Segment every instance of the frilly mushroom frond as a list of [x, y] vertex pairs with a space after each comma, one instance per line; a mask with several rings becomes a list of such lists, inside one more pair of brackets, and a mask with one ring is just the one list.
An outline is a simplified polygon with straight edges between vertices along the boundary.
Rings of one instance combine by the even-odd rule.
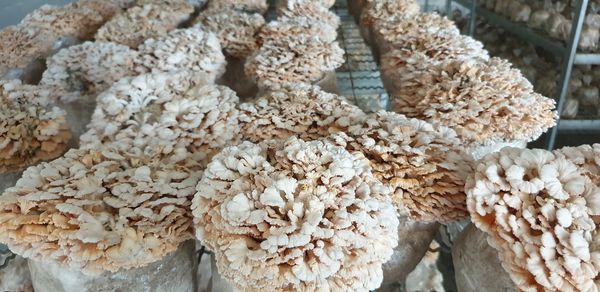
[[181, 160], [190, 152], [201, 155], [205, 163], [222, 148], [239, 140], [238, 96], [232, 90], [223, 86], [205, 84], [205, 79], [200, 74], [192, 75], [186, 72], [179, 73], [156, 73], [121, 79], [97, 98], [98, 103], [89, 126], [90, 130], [81, 137], [82, 147], [95, 149], [103, 144], [122, 141], [125, 148], [130, 143], [151, 153], [170, 154], [180, 155]]
[[286, 5], [281, 7], [281, 8], [278, 12], [280, 19], [290, 19], [296, 17], [306, 17], [310, 19], [328, 24], [331, 27], [328, 29], [336, 29], [340, 24], [340, 18], [327, 7], [320, 3], [322, 1], [315, 1], [297, 0], [295, 1], [287, 1]]
[[52, 51], [54, 43], [55, 37], [54, 33], [46, 29], [35, 27], [30, 27], [20, 25], [16, 26], [9, 26], [0, 30], [0, 60], [0, 76], [7, 72], [8, 70], [18, 68], [23, 68], [33, 61], [45, 57]]
[[265, 14], [268, 9], [268, 5], [267, 0], [220, 0], [214, 1], [208, 1], [207, 10], [215, 10], [230, 9], [237, 10], [242, 12], [251, 13], [256, 13]]
[[146, 40], [138, 49], [140, 56], [136, 61], [136, 70], [141, 73], [150, 72], [163, 72], [187, 70], [192, 74], [203, 74], [208, 80], [208, 82], [212, 82], [221, 76], [225, 70], [226, 63], [218, 37], [211, 32], [207, 32], [197, 28], [176, 29], [166, 35], [153, 39]]
[[103, 91], [112, 85], [116, 81], [125, 76], [136, 75], [134, 71], [134, 62], [138, 57], [138, 53], [126, 46], [108, 42], [85, 42], [85, 43], [69, 47], [61, 50], [47, 60], [47, 68], [42, 77], [40, 84], [58, 87], [67, 92], [71, 93], [69, 97], [63, 98], [72, 99], [77, 98], [83, 95], [95, 94]]
[[600, 214], [600, 144], [564, 148], [551, 152], [539, 149], [504, 148], [500, 152], [489, 154], [482, 159], [475, 172], [469, 177], [466, 187], [468, 207], [473, 223], [488, 234], [488, 242], [498, 251], [503, 266], [519, 289], [526, 291], [597, 291], [600, 287], [597, 279], [600, 271], [600, 236], [596, 225]]
[[318, 87], [306, 85], [296, 85], [278, 91], [274, 91], [249, 103], [240, 104], [240, 116], [241, 130], [243, 138], [254, 142], [258, 142], [269, 139], [286, 138], [292, 136], [297, 136], [303, 139], [312, 140], [329, 135], [331, 133], [347, 130], [349, 126], [361, 122], [365, 116], [364, 112], [356, 106], [349, 103], [342, 97], [322, 91]]
[[140, 267], [159, 260], [168, 253], [176, 250], [180, 243], [193, 238], [192, 221], [190, 207], [196, 184], [202, 172], [198, 162], [191, 157], [178, 162], [141, 155], [135, 147], [122, 151], [107, 147], [102, 150], [84, 149], [72, 149], [62, 157], [50, 162], [28, 168], [14, 187], [7, 189], [0, 198], [0, 240], [8, 245], [12, 251], [25, 257], [37, 260], [55, 260], [66, 266], [91, 274]]
[[226, 148], [212, 160], [198, 185], [192, 206], [197, 237], [215, 254], [219, 273], [238, 289], [265, 289], [269, 291], [365, 291], [377, 289], [383, 276], [381, 265], [390, 258], [398, 241], [397, 234], [398, 218], [389, 198], [389, 190], [374, 178], [366, 161], [342, 148], [323, 141], [306, 142], [293, 137], [285, 141], [269, 141], [256, 144], [246, 141], [239, 145]]
[[176, 2], [170, 5], [160, 5], [150, 4], [142, 6], [135, 6], [128, 9], [123, 13], [117, 15], [107, 22], [98, 30], [95, 36], [97, 41], [106, 41], [126, 45], [132, 48], [136, 48], [147, 39], [166, 35], [168, 32], [176, 28], [179, 24], [188, 19], [190, 15], [194, 10], [193, 6], [187, 3]]
[[370, 1], [363, 10], [360, 17], [360, 24], [369, 28], [374, 28], [376, 24], [385, 22], [399, 16], [406, 17], [413, 17], [420, 13], [420, 7], [416, 0], [404, 0], [400, 1], [396, 0], [385, 0], [381, 1]]
[[473, 162], [469, 155], [465, 153], [454, 131], [442, 126], [434, 126], [424, 121], [408, 118], [396, 113], [382, 111], [371, 115], [362, 123], [353, 125], [343, 132], [332, 135], [328, 138], [352, 152], [360, 152], [369, 160], [374, 176], [393, 190], [392, 197], [394, 204], [401, 214], [407, 214], [412, 220], [447, 222], [466, 218], [468, 214], [466, 207], [464, 188], [466, 178], [472, 171]]
[[287, 36], [308, 35], [319, 38], [325, 42], [334, 42], [337, 38], [337, 30], [330, 28], [329, 24], [319, 20], [303, 16], [299, 17], [283, 18], [270, 22], [262, 27], [258, 36], [260, 43], [278, 42], [282, 38], [289, 37]]
[[83, 40], [92, 39], [97, 30], [108, 20], [102, 14], [88, 6], [69, 5], [60, 7], [49, 5], [43, 5], [24, 17], [20, 24], [29, 27], [39, 27], [53, 31], [58, 36], [71, 36]]

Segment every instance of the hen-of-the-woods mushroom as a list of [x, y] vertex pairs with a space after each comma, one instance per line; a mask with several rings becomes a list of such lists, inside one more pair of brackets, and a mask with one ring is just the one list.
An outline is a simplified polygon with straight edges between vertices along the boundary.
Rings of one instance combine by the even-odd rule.
[[42, 58], [48, 55], [53, 49], [55, 36], [53, 32], [49, 30], [36, 27], [29, 27], [19, 25], [15, 26], [9, 26], [0, 30], [0, 64], [0, 79], [9, 79], [20, 78], [27, 79], [26, 73], [42, 73], [40, 72], [28, 72], [31, 71], [44, 71], [40, 68], [34, 68], [39, 64], [43, 64]]
[[208, 2], [207, 9], [209, 10], [213, 9], [216, 10], [229, 9], [238, 10], [242, 12], [251, 13], [256, 13], [265, 14], [268, 9], [268, 5], [267, 0], [212, 0]]
[[108, 20], [104, 18], [102, 14], [86, 6], [78, 6], [68, 5], [63, 7], [59, 7], [50, 5], [43, 5], [29, 14], [21, 21], [20, 25], [31, 27], [40, 27], [51, 30], [59, 37], [72, 37], [81, 40], [85, 40], [92, 39], [97, 30]]
[[108, 42], [85, 42], [85, 43], [60, 50], [59, 52], [47, 60], [47, 68], [42, 77], [40, 84], [55, 86], [69, 93], [62, 96], [61, 100], [65, 102], [72, 101], [84, 95], [95, 94], [103, 91], [109, 87], [115, 82], [123, 77], [135, 74], [134, 67], [134, 62], [138, 57], [138, 53], [126, 46]]
[[71, 137], [71, 133], [65, 119], [65, 112], [57, 107], [44, 105], [45, 100], [36, 103], [35, 98], [30, 99], [30, 93], [11, 92], [2, 88], [0, 99], [0, 173], [18, 172], [25, 167], [41, 161], [55, 158], [64, 152]]
[[326, 8], [330, 8], [335, 4], [335, 0], [277, 0], [277, 7], [275, 8], [282, 9], [293, 9], [297, 5], [320, 5]]
[[180, 243], [193, 238], [192, 218], [189, 206], [202, 170], [194, 155], [189, 155], [184, 159], [169, 159], [159, 156], [144, 156], [140, 149], [132, 146], [125, 151], [106, 147], [101, 150], [85, 149], [72, 149], [62, 157], [50, 162], [27, 168], [15, 187], [7, 189], [0, 198], [0, 241], [6, 243], [13, 252], [35, 260], [52, 260], [68, 267], [92, 274], [101, 272], [140, 267], [159, 260], [165, 255], [177, 249]]
[[205, 30], [215, 33], [218, 37], [222, 48], [226, 55], [241, 59], [246, 58], [258, 49], [257, 33], [265, 23], [263, 16], [258, 13], [247, 13], [236, 10], [227, 9], [217, 10], [207, 10], [201, 14], [197, 20], [197, 26]]
[[176, 28], [179, 24], [188, 19], [190, 15], [194, 10], [193, 6], [187, 3], [179, 2], [174, 2], [173, 4], [165, 5], [160, 5], [150, 4], [142, 6], [135, 6], [128, 9], [123, 13], [117, 15], [101, 27], [97, 32], [95, 36], [96, 40], [101, 41], [107, 41], [125, 45], [134, 48], [143, 43], [145, 39], [163, 36], [170, 31]]
[[337, 30], [333, 28], [325, 22], [315, 19], [303, 16], [297, 16], [299, 17], [281, 18], [277, 20], [271, 21], [261, 28], [258, 36], [260, 43], [278, 42], [282, 38], [300, 35], [309, 35], [314, 37], [318, 37], [325, 42], [334, 42], [337, 38]]
[[111, 141], [130, 140], [134, 146], [142, 148], [148, 146], [156, 147], [164, 154], [185, 154], [190, 151], [202, 158], [204, 165], [215, 154], [227, 145], [237, 143], [239, 139], [238, 98], [233, 91], [226, 87], [214, 85], [205, 85], [205, 78], [197, 74], [193, 76], [186, 72], [149, 74], [121, 79], [110, 88], [98, 96], [98, 103], [89, 126], [90, 130], [80, 138], [84, 148], [96, 148]]
[[472, 160], [462, 149], [461, 145], [454, 131], [442, 126], [434, 126], [424, 121], [408, 118], [396, 113], [381, 111], [372, 115], [363, 123], [350, 126], [346, 131], [332, 135], [330, 139], [352, 152], [360, 152], [369, 160], [374, 176], [387, 186], [392, 188], [392, 199], [395, 206], [401, 213], [407, 213], [413, 220], [447, 222], [468, 217], [465, 200], [464, 186], [467, 176], [472, 170]]
[[338, 42], [326, 42], [322, 39], [307, 35], [296, 35], [280, 38], [279, 40], [263, 44], [259, 50], [248, 60], [245, 66], [245, 71], [247, 75], [255, 79], [259, 87], [270, 89], [276, 89], [286, 84], [301, 83], [317, 83], [326, 76], [326, 73], [332, 72], [344, 63], [344, 50], [339, 46]]
[[536, 139], [545, 131], [555, 124], [554, 101], [534, 92], [531, 83], [506, 61], [498, 58], [492, 58], [486, 62], [475, 60], [454, 60], [443, 62], [414, 61], [409, 63], [414, 69], [406, 76], [398, 76], [393, 81], [399, 88], [393, 93], [392, 108], [397, 112], [454, 129], [465, 145], [474, 145], [512, 140], [529, 141]]
[[115, 15], [122, 12], [124, 9], [121, 4], [115, 2], [119, 1], [93, 0], [78, 0], [66, 6], [73, 9], [90, 9], [99, 14], [103, 19], [103, 23], [109, 20]]
[[469, 177], [466, 187], [468, 207], [473, 223], [488, 234], [488, 241], [492, 247], [497, 248], [503, 266], [519, 289], [526, 291], [598, 291], [600, 284], [597, 279], [600, 271], [600, 238], [597, 227], [597, 217], [600, 213], [600, 143], [592, 146], [568, 147], [551, 152], [539, 149], [531, 150], [527, 149], [505, 148], [498, 152], [486, 156], [478, 166], [474, 174]]
[[285, 141], [268, 141], [258, 144], [247, 142], [226, 148], [212, 160], [198, 185], [192, 206], [197, 237], [214, 253], [220, 274], [238, 289], [265, 289], [271, 291], [295, 290], [300, 291], [366, 291], [378, 288], [383, 278], [382, 264], [388, 260], [398, 242], [396, 213], [389, 198], [389, 190], [374, 177], [366, 161], [338, 146], [318, 140], [308, 142], [292, 137]]
[[52, 86], [36, 85], [26, 84], [16, 78], [12, 80], [0, 80], [0, 96], [5, 99], [10, 100], [20, 100], [41, 105], [46, 106], [56, 103], [64, 93], [58, 88]]
[[244, 139], [257, 143], [264, 140], [273, 139], [282, 139], [292, 136], [297, 136], [303, 139], [314, 140], [336, 132], [347, 130], [349, 126], [360, 122], [366, 117], [360, 108], [347, 102], [344, 98], [321, 90], [317, 87], [305, 85], [288, 86], [281, 90], [270, 92], [266, 95], [248, 103], [240, 104], [240, 119], [242, 135]]
[[136, 61], [136, 70], [141, 73], [150, 72], [188, 71], [191, 74], [202, 74], [207, 80], [207, 82], [212, 82], [221, 76], [225, 71], [226, 62], [218, 39], [216, 35], [210, 32], [206, 32], [196, 28], [188, 28], [175, 30], [162, 37], [146, 40], [138, 49], [140, 56]]
[[377, 1], [370, 1], [363, 10], [360, 17], [360, 25], [368, 29], [374, 29], [377, 24], [390, 21], [394, 18], [399, 17], [413, 17], [420, 13], [420, 7], [416, 0], [379, 0]]
[[281, 7], [278, 12], [281, 20], [290, 18], [299, 17], [306, 17], [315, 21], [323, 22], [327, 24], [335, 30], [340, 24], [340, 18], [336, 14], [332, 12], [325, 6], [320, 3], [319, 1], [293, 0], [291, 1], [287, 1], [286, 5]]
[[149, 4], [165, 4], [167, 5], [172, 4], [175, 2], [188, 3], [192, 5], [196, 8], [201, 8], [209, 1], [207, 0], [136, 0], [135, 3], [137, 6], [141, 6]]

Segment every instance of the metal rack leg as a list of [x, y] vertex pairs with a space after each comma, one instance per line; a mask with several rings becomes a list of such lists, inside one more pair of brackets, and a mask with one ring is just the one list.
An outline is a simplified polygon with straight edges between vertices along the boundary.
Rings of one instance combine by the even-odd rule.
[[473, 36], [475, 32], [476, 26], [477, 12], [476, 14], [477, 6], [477, 0], [472, 0], [471, 9], [471, 13], [469, 21], [468, 32], [468, 34], [469, 36]]
[[560, 79], [558, 95], [558, 102], [557, 109], [559, 116], [556, 127], [552, 128], [547, 138], [546, 147], [549, 150], [553, 150], [556, 143], [556, 140], [558, 133], [560, 121], [560, 115], [561, 115], [565, 105], [569, 87], [569, 83], [575, 58], [577, 52], [581, 31], [585, 18], [588, 5], [588, 0], [579, 0], [575, 11], [579, 11], [579, 12], [574, 21], [570, 35], [570, 37], [565, 55], [563, 59], [563, 66]]

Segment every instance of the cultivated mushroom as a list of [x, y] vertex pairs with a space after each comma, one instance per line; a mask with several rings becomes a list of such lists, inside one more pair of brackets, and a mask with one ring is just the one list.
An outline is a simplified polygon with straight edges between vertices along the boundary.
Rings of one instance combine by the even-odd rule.
[[126, 46], [108, 42], [85, 42], [85, 43], [60, 50], [58, 53], [47, 59], [47, 68], [42, 77], [40, 84], [44, 85], [55, 86], [68, 93], [60, 97], [62, 102], [70, 102], [87, 95], [94, 95], [105, 90], [118, 80], [123, 77], [131, 75], [135, 75], [134, 68], [134, 60], [138, 57], [138, 53]]
[[336, 28], [340, 25], [340, 18], [334, 13], [329, 10], [329, 8], [320, 3], [322, 1], [298, 0], [288, 0], [285, 6], [280, 7], [278, 12], [279, 16], [278, 18], [282, 19], [298, 17], [307, 17], [316, 21], [323, 22], [327, 24], [331, 27]]
[[238, 10], [243, 12], [265, 14], [268, 9], [268, 5], [267, 0], [210, 0], [207, 6], [207, 10], [216, 9], [214, 10], [229, 9]]
[[534, 92], [530, 83], [515, 69], [508, 62], [498, 58], [493, 58], [486, 62], [475, 60], [454, 60], [443, 62], [416, 61], [410, 63], [413, 69], [410, 75], [396, 77], [394, 81], [399, 88], [393, 94], [392, 106], [395, 111], [439, 125], [446, 126], [453, 129], [464, 144], [477, 159], [484, 154], [497, 143], [514, 143], [519, 144], [534, 140], [555, 123], [554, 101]]
[[335, 0], [277, 0], [276, 5], [278, 10], [283, 9], [294, 9], [295, 6], [304, 5], [320, 5], [324, 7], [329, 9], [335, 4]]
[[372, 33], [374, 30], [376, 25], [390, 20], [397, 17], [412, 17], [416, 15], [420, 12], [420, 7], [416, 0], [379, 0], [369, 2], [362, 11], [360, 17], [360, 29], [363, 36], [368, 44], [373, 44], [375, 40], [374, 41]]
[[205, 85], [202, 75], [191, 75], [187, 72], [173, 73], [148, 74], [121, 79], [110, 88], [98, 96], [98, 103], [89, 126], [89, 131], [81, 137], [83, 147], [95, 149], [112, 141], [130, 140], [133, 145], [166, 154], [185, 155], [190, 151], [202, 159], [204, 164], [215, 154], [227, 145], [236, 143], [239, 139], [238, 111], [236, 107], [238, 98], [233, 91], [226, 87], [213, 85]]
[[597, 291], [600, 287], [597, 280], [600, 270], [600, 238], [596, 224], [600, 210], [600, 144], [569, 147], [551, 152], [539, 149], [530, 149], [503, 148], [500, 152], [487, 155], [482, 159], [475, 172], [468, 179], [466, 187], [468, 208], [473, 222], [480, 229], [487, 233], [489, 244], [498, 250], [502, 265], [518, 288], [524, 291], [552, 290], [561, 291]]
[[150, 4], [142, 6], [135, 6], [128, 9], [123, 13], [117, 15], [101, 27], [97, 32], [95, 36], [96, 40], [101, 41], [107, 41], [125, 45], [134, 48], [143, 43], [145, 39], [163, 36], [174, 29], [181, 23], [189, 18], [190, 14], [194, 11], [193, 6], [187, 3], [179, 2], [174, 2], [173, 4], [167, 5], [160, 5]]
[[187, 28], [174, 30], [164, 36], [153, 39], [146, 40], [138, 49], [140, 56], [136, 61], [136, 70], [141, 73], [151, 72], [188, 71], [188, 74], [202, 74], [208, 83], [212, 83], [224, 73], [226, 64], [219, 40], [215, 34], [203, 31], [197, 28]]
[[398, 242], [396, 231], [398, 220], [388, 194], [389, 190], [374, 178], [366, 161], [340, 147], [318, 140], [307, 142], [293, 137], [283, 141], [272, 140], [256, 144], [246, 141], [239, 145], [226, 148], [211, 161], [198, 185], [192, 208], [197, 236], [207, 248], [214, 252], [219, 273], [239, 290], [264, 289], [271, 291], [297, 290], [302, 291], [368, 291], [378, 288], [383, 278], [382, 264], [388, 260]]
[[53, 49], [55, 36], [53, 32], [49, 30], [36, 27], [28, 27], [19, 25], [17, 26], [9, 26], [0, 30], [0, 42], [3, 46], [0, 46], [0, 79], [20, 79], [30, 83], [37, 82], [44, 69], [43, 58], [50, 54]]
[[277, 42], [282, 38], [292, 36], [296, 36], [301, 34], [315, 37], [319, 37], [322, 41], [331, 43], [337, 40], [337, 30], [331, 27], [328, 23], [312, 18], [304, 16], [297, 16], [288, 18], [284, 17], [277, 20], [271, 21], [261, 28], [258, 37], [261, 44], [272, 42]]
[[365, 116], [361, 109], [347, 102], [344, 98], [321, 90], [317, 87], [306, 85], [289, 86], [277, 91], [273, 91], [249, 103], [240, 104], [240, 120], [243, 139], [255, 142], [271, 139], [284, 139], [291, 136], [297, 136], [303, 139], [312, 140], [327, 136], [331, 133], [346, 131], [349, 126], [361, 122]]

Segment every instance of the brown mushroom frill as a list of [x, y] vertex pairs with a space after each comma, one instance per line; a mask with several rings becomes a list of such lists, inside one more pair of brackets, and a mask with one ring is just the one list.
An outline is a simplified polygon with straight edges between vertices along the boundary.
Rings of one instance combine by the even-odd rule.
[[241, 59], [246, 58], [257, 50], [259, 45], [257, 39], [257, 35], [260, 29], [265, 23], [263, 16], [258, 13], [246, 13], [235, 10], [208, 10], [200, 14], [196, 26], [208, 31], [215, 33], [218, 37], [222, 48], [226, 55]]
[[298, 16], [298, 17], [280, 19], [272, 21], [262, 27], [258, 36], [261, 44], [276, 42], [282, 38], [290, 36], [294, 36], [302, 34], [320, 38], [322, 41], [331, 43], [337, 40], [337, 30], [331, 28], [331, 26], [325, 22], [307, 17]]
[[398, 76], [399, 80], [394, 80], [402, 88], [397, 91], [392, 102], [392, 109], [400, 113], [454, 129], [463, 143], [477, 145], [493, 141], [498, 142], [514, 140], [531, 141], [537, 138], [546, 130], [555, 124], [554, 101], [534, 92], [530, 83], [515, 69], [508, 62], [495, 57], [486, 62], [475, 60], [454, 60], [443, 62], [428, 61], [426, 56], [417, 57], [405, 61], [414, 69], [405, 71], [411, 74], [404, 76]]
[[225, 57], [222, 52], [219, 40], [215, 34], [203, 31], [197, 28], [187, 28], [174, 30], [164, 36], [154, 39], [148, 39], [138, 49], [140, 56], [136, 61], [136, 71], [141, 73], [152, 72], [189, 71], [189, 74], [203, 74], [209, 83], [219, 78], [225, 71], [226, 64]]
[[220, 274], [237, 289], [244, 291], [263, 289], [270, 291], [368, 291], [378, 288], [383, 278], [382, 264], [388, 260], [398, 242], [397, 234], [398, 218], [389, 198], [389, 190], [374, 178], [366, 161], [340, 147], [321, 141], [306, 142], [293, 137], [287, 140], [271, 141], [256, 144], [246, 141], [239, 145], [226, 148], [210, 163], [197, 187], [192, 206], [197, 237], [214, 253]]
[[249, 103], [240, 104], [240, 116], [241, 130], [243, 138], [257, 143], [264, 140], [273, 139], [284, 139], [291, 136], [297, 136], [303, 139], [312, 140], [327, 136], [331, 133], [347, 130], [349, 126], [361, 122], [365, 117], [364, 112], [356, 106], [349, 103], [342, 97], [322, 91], [318, 87], [306, 85], [289, 86], [279, 91], [274, 91]]
[[0, 241], [7, 244], [12, 251], [25, 257], [37, 260], [53, 260], [71, 268], [90, 274], [140, 267], [161, 259], [164, 255], [177, 249], [180, 243], [193, 238], [191, 213], [189, 208], [196, 184], [201, 174], [198, 162], [192, 159], [185, 159], [176, 163], [170, 160], [139, 155], [139, 149], [132, 147], [126, 152], [106, 147], [102, 150], [84, 149], [72, 149], [59, 159], [28, 168], [14, 187], [7, 189], [0, 198]]
[[410, 119], [396, 113], [381, 111], [372, 115], [362, 123], [351, 126], [344, 132], [335, 134], [328, 138], [352, 152], [360, 152], [369, 160], [374, 176], [386, 186], [392, 187], [392, 201], [401, 214], [407, 214], [412, 220], [432, 222], [448, 222], [468, 217], [465, 201], [464, 185], [468, 174], [472, 172], [472, 159], [464, 152], [454, 131], [445, 127], [435, 126], [417, 119]]
[[101, 14], [87, 6], [77, 6], [69, 5], [62, 7], [58, 7], [50, 5], [43, 5], [30, 13], [21, 21], [20, 25], [30, 27], [39, 27], [53, 31], [58, 36], [64, 36], [73, 37], [82, 40], [87, 40], [92, 39], [97, 30], [108, 20]]
[[147, 39], [166, 35], [170, 31], [176, 28], [179, 24], [188, 19], [190, 15], [194, 10], [193, 6], [187, 3], [177, 2], [169, 5], [160, 5], [150, 4], [142, 6], [135, 6], [128, 9], [123, 13], [117, 15], [101, 27], [97, 32], [95, 36], [97, 41], [107, 41], [125, 45], [135, 49]]
[[[135, 147], [148, 148], [143, 151], [158, 152], [165, 154], [187, 155], [193, 153], [206, 164], [211, 157], [227, 145], [237, 143], [239, 137], [238, 112], [237, 108], [238, 98], [233, 91], [226, 87], [214, 85], [205, 85], [203, 76], [199, 74], [192, 76], [187, 72], [181, 73], [156, 73], [121, 79], [108, 90], [98, 96], [98, 103], [89, 126], [90, 130], [81, 137], [82, 148], [95, 148], [111, 142], [130, 141]], [[125, 142], [124, 147], [129, 146]]]
[[[48, 97], [42, 94], [46, 91], [40, 89], [40, 93], [13, 88], [20, 85], [14, 82], [2, 84], [0, 100], [0, 173], [17, 172], [28, 166], [38, 162], [55, 158], [64, 153], [71, 136], [65, 117], [65, 112], [57, 107], [45, 105], [48, 101]], [[39, 95], [39, 102], [35, 101]]]
[[328, 7], [324, 6], [320, 1], [293, 0], [287, 1], [286, 5], [282, 7], [278, 12], [280, 20], [291, 19], [297, 17], [304, 17], [328, 24], [333, 29], [337, 28], [340, 24], [340, 18], [334, 13], [330, 11]]
[[374, 29], [377, 24], [390, 21], [394, 18], [399, 17], [412, 17], [420, 13], [420, 5], [414, 0], [401, 1], [395, 0], [370, 1], [363, 10], [360, 16], [360, 25], [369, 29]]
[[24, 69], [34, 61], [46, 57], [53, 50], [55, 36], [52, 31], [34, 27], [16, 26], [9, 26], [0, 30], [0, 60], [0, 77], [4, 76], [12, 69]]
[[220, 10], [224, 9], [235, 10], [248, 13], [254, 13], [265, 14], [268, 9], [268, 5], [267, 0], [211, 0], [208, 1], [207, 10]]
[[488, 234], [488, 241], [491, 246], [497, 249], [503, 266], [519, 289], [526, 291], [598, 291], [600, 287], [598, 280], [600, 272], [600, 235], [596, 226], [600, 212], [600, 143], [590, 146], [569, 147], [551, 152], [539, 149], [531, 150], [527, 149], [505, 148], [498, 152], [486, 156], [478, 166], [474, 174], [469, 177], [466, 188], [468, 207], [473, 223]]

